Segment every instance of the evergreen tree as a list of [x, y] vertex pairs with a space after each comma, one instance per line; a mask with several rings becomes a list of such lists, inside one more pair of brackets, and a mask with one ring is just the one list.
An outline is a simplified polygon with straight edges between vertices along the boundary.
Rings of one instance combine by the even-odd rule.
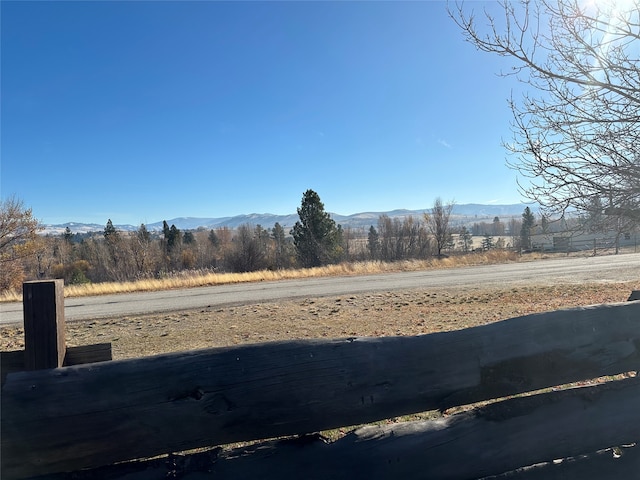
[[254, 228], [254, 236], [256, 240], [262, 255], [266, 258], [268, 249], [270, 236], [268, 230], [264, 229], [259, 223]]
[[166, 237], [168, 250], [170, 251], [180, 243], [182, 238], [182, 235], [179, 229], [172, 224], [169, 230], [168, 236]]
[[280, 269], [285, 267], [287, 262], [286, 261], [287, 256], [286, 253], [286, 241], [284, 228], [276, 221], [272, 230], [271, 234], [274, 244], [274, 265], [276, 269]]
[[297, 211], [300, 220], [296, 222], [291, 232], [299, 261], [303, 267], [315, 267], [333, 262], [340, 255], [339, 242], [339, 233], [335, 222], [328, 213], [324, 211], [324, 206], [317, 193], [310, 189], [304, 193], [301, 204]]
[[183, 236], [182, 242], [186, 245], [188, 245], [195, 244], [196, 240], [195, 237], [192, 232], [188, 231], [186, 231]]
[[208, 239], [212, 246], [216, 248], [220, 245], [220, 241], [217, 235], [213, 229], [209, 231], [208, 238]]
[[379, 235], [377, 231], [373, 225], [369, 228], [368, 239], [368, 245], [367, 243], [369, 254], [371, 259], [376, 260], [379, 258], [380, 252], [380, 242]]
[[136, 236], [139, 241], [145, 243], [145, 244], [149, 244], [151, 240], [151, 235], [146, 226], [143, 222], [138, 229], [136, 233]]
[[483, 239], [482, 242], [482, 246], [483, 250], [489, 250], [494, 248], [494, 240], [492, 236], [488, 234], [486, 234]]
[[63, 238], [65, 242], [69, 244], [72, 243], [73, 234], [68, 226], [67, 226], [63, 234]]
[[108, 259], [103, 260], [103, 267], [107, 273], [108, 277], [112, 280], [117, 280], [121, 279], [122, 272], [120, 267], [121, 261], [125, 256], [121, 250], [120, 239], [120, 235], [109, 218], [103, 232], [108, 254]]
[[168, 223], [163, 219], [163, 230], [164, 244], [164, 248], [167, 252], [171, 252], [182, 240], [182, 234], [178, 228], [173, 224], [169, 227]]
[[473, 242], [472, 235], [467, 228], [463, 226], [460, 231], [459, 238], [459, 244], [462, 249], [465, 253], [469, 252], [472, 246]]
[[104, 234], [103, 232], [104, 238], [108, 241], [115, 241], [115, 240], [118, 236], [118, 232], [116, 228], [114, 226], [111, 220], [112, 219], [108, 219], [107, 223], [104, 229]]
[[534, 226], [535, 222], [535, 216], [527, 205], [522, 215], [521, 238], [521, 248], [526, 250], [530, 250], [532, 246], [531, 238], [532, 230]]
[[278, 223], [280, 222], [276, 222], [273, 227], [271, 235], [277, 245], [281, 245], [285, 243], [285, 233], [284, 228]]

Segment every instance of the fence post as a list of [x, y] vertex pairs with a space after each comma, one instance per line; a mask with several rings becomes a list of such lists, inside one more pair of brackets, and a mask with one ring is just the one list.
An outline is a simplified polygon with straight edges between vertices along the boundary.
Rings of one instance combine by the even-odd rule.
[[27, 282], [23, 283], [23, 299], [25, 342], [25, 368], [28, 370], [45, 369], [61, 367], [64, 362], [66, 350], [65, 337], [64, 302], [64, 285], [63, 280], [51, 280]]

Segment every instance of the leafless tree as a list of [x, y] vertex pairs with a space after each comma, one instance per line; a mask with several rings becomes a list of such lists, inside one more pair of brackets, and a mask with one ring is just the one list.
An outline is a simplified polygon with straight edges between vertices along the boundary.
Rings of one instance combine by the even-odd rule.
[[514, 159], [507, 162], [519, 171], [525, 180], [520, 181], [521, 190], [526, 197], [539, 203], [550, 213], [563, 213], [569, 208], [585, 211], [597, 196], [606, 200], [605, 213], [617, 216], [629, 225], [640, 223], [640, 0], [583, 2], [578, 0], [523, 0], [519, 2], [503, 1], [486, 7], [499, 11], [486, 10], [477, 18], [473, 10], [460, 3], [449, 7], [449, 14], [462, 30], [467, 40], [482, 51], [497, 54], [513, 62], [512, 69], [502, 75], [513, 75], [524, 84], [524, 94], [517, 100], [512, 93], [509, 104], [513, 114], [512, 129], [514, 139], [504, 144]]
[[261, 242], [260, 236], [262, 229], [258, 229], [249, 224], [243, 224], [238, 227], [237, 232], [233, 240], [234, 247], [227, 256], [226, 262], [234, 272], [247, 272], [259, 270], [266, 267], [266, 258], [265, 251]]
[[141, 224], [136, 232], [129, 237], [129, 248], [135, 265], [136, 275], [139, 276], [143, 276], [148, 274], [152, 271], [153, 265], [152, 257], [153, 249], [153, 244], [151, 234], [147, 229], [145, 224]]
[[39, 221], [34, 217], [30, 208], [25, 208], [23, 202], [14, 195], [0, 201], [0, 291], [19, 287], [24, 278], [23, 260], [36, 254], [40, 245], [37, 241], [37, 233], [41, 228]]
[[386, 215], [381, 215], [378, 220], [378, 229], [376, 232], [378, 235], [377, 247], [379, 256], [381, 260], [392, 262], [414, 258], [424, 258], [429, 255], [430, 242], [425, 227], [419, 219], [415, 219], [411, 216], [406, 217], [402, 221], [398, 218], [391, 218]]
[[441, 256], [443, 248], [450, 242], [451, 236], [451, 232], [449, 224], [450, 217], [454, 204], [453, 200], [445, 204], [444, 204], [439, 196], [435, 199], [433, 207], [430, 214], [425, 213], [424, 216], [429, 230], [435, 239], [437, 252], [437, 256]]

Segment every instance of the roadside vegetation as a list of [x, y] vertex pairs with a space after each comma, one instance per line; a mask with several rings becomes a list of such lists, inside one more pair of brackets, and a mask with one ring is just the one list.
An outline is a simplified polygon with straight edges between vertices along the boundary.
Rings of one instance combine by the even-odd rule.
[[[217, 273], [213, 271], [197, 270], [181, 271], [163, 278], [153, 278], [130, 281], [116, 282], [86, 283], [65, 285], [65, 296], [70, 297], [165, 290], [240, 283], [334, 276], [359, 275], [448, 268], [476, 265], [502, 263], [523, 260], [516, 253], [505, 250], [490, 251], [444, 258], [433, 258], [422, 260], [410, 260], [394, 262], [371, 261], [351, 262], [299, 269], [264, 270], [238, 273]], [[0, 302], [22, 301], [22, 293], [16, 289], [0, 293]], [[541, 255], [526, 256], [526, 260], [541, 259]]]
[[[2, 221], [0, 225], [0, 258], [3, 268], [0, 272], [0, 299], [19, 299], [22, 282], [32, 280], [62, 278], [70, 295], [92, 294], [188, 287], [192, 286], [313, 276], [389, 271], [434, 267], [437, 259], [442, 266], [448, 266], [452, 261], [442, 262], [447, 256], [456, 257], [455, 264], [485, 262], [486, 258], [511, 257], [509, 252], [496, 252], [505, 246], [503, 241], [476, 247], [482, 255], [466, 258], [474, 249], [472, 234], [464, 229], [454, 231], [449, 223], [449, 215], [453, 204], [445, 205], [437, 198], [432, 214], [419, 218], [409, 216], [401, 219], [381, 215], [376, 224], [367, 229], [344, 228], [336, 223], [325, 210], [318, 194], [312, 190], [307, 190], [298, 209], [299, 221], [288, 231], [277, 223], [271, 228], [248, 224], [232, 229], [226, 227], [183, 231], [165, 221], [161, 232], [151, 231], [143, 224], [135, 231], [119, 231], [109, 218], [102, 232], [85, 235], [74, 234], [68, 227], [61, 235], [41, 235], [39, 223], [21, 201], [14, 198], [1, 203]], [[497, 218], [492, 226], [496, 233], [504, 233]]]

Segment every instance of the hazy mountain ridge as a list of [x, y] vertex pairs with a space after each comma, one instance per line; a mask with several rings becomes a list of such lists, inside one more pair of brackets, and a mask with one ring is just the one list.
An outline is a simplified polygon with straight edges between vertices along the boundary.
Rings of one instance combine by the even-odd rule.
[[[232, 229], [244, 224], [259, 225], [265, 228], [272, 228], [277, 222], [287, 231], [299, 220], [298, 214], [279, 215], [267, 213], [260, 214], [253, 213], [229, 217], [208, 218], [196, 217], [179, 217], [165, 220], [169, 226], [174, 225], [181, 230], [195, 230], [199, 228], [203, 228], [208, 230], [226, 227]], [[492, 221], [497, 215], [502, 221], [514, 217], [520, 217], [527, 204], [492, 205], [476, 204], [454, 205], [452, 213], [452, 221], [458, 223], [481, 221]], [[409, 216], [422, 218], [423, 214], [430, 212], [431, 208], [415, 210], [399, 209], [385, 212], [362, 212], [349, 215], [342, 215], [329, 212], [332, 218], [344, 228], [368, 228], [372, 225], [377, 226], [378, 218], [383, 215], [401, 220]], [[45, 225], [44, 234], [62, 234], [68, 226], [72, 233], [86, 233], [105, 230], [106, 220], [104, 225], [92, 223], [69, 222], [61, 224], [53, 224]], [[145, 225], [149, 231], [161, 231], [163, 227], [163, 220]], [[138, 229], [139, 225], [113, 225], [118, 229], [124, 231], [133, 231]], [[533, 205], [529, 205], [532, 210], [537, 210]]]

